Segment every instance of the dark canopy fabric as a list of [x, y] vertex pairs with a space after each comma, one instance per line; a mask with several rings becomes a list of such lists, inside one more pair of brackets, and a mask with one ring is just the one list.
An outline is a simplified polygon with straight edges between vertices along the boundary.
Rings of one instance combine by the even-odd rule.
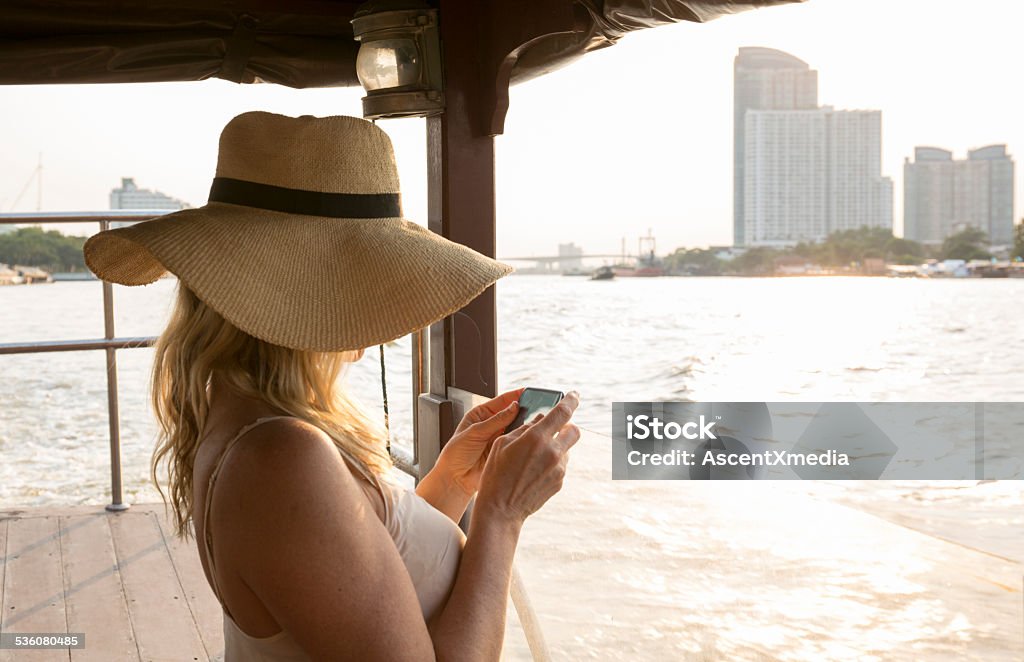
[[517, 83], [549, 72], [566, 65], [588, 52], [613, 45], [626, 34], [635, 31], [684, 21], [703, 23], [725, 15], [768, 6], [802, 2], [806, 0], [576, 0], [574, 4], [577, 12], [586, 10], [585, 30], [571, 35], [554, 35], [537, 43], [520, 57], [512, 74], [512, 82]]
[[[214, 77], [242, 83], [269, 82], [296, 88], [358, 85], [354, 64], [358, 44], [353, 40], [350, 19], [359, 3], [333, 0], [235, 0], [0, 0], [0, 84], [95, 83], [190, 81]], [[558, 68], [591, 50], [612, 45], [627, 32], [682, 21], [701, 22], [749, 8], [804, 0], [549, 0], [572, 4], [584, 27], [575, 33], [541, 40], [522, 55], [512, 76], [515, 83]]]
[[244, 83], [266, 81], [297, 88], [358, 85], [353, 64], [358, 45], [353, 41], [350, 20], [357, 3], [324, 1], [246, 2], [175, 0], [3, 0], [0, 4], [0, 84], [157, 82], [202, 80], [213, 77]]

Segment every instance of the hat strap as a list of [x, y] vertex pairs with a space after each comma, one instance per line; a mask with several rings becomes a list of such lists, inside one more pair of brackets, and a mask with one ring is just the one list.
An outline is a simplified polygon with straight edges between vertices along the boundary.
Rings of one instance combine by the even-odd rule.
[[214, 178], [209, 197], [209, 202], [220, 202], [301, 215], [341, 218], [388, 218], [401, 216], [400, 193], [331, 193], [289, 188], [219, 176]]
[[389, 411], [386, 380], [386, 371], [384, 353], [384, 344], [380, 344], [379, 349], [382, 395], [384, 419], [386, 452], [391, 456], [391, 448]]

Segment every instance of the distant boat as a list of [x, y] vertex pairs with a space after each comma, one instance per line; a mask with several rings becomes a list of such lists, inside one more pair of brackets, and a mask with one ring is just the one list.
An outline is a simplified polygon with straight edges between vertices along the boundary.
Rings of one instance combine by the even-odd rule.
[[615, 272], [611, 266], [600, 266], [591, 274], [590, 280], [612, 280], [615, 276]]
[[618, 266], [613, 269], [615, 276], [624, 277], [655, 277], [667, 275], [663, 267], [655, 265], [642, 265], [637, 267], [627, 266]]
[[[665, 276], [667, 273], [662, 260], [656, 256], [653, 248], [648, 251], [641, 251], [640, 256], [636, 259], [635, 265], [623, 264], [616, 265], [612, 267], [616, 276], [625, 277], [654, 277]], [[640, 241], [649, 241], [653, 247], [653, 237], [643, 237]]]
[[39, 268], [30, 266], [14, 265], [13, 268], [22, 276], [24, 284], [43, 283], [52, 283], [53, 279], [50, 273]]
[[54, 281], [84, 281], [97, 280], [97, 277], [89, 271], [83, 271], [79, 272], [55, 272], [52, 275]]
[[14, 265], [11, 268], [4, 264], [0, 264], [0, 285], [9, 285], [43, 283], [52, 283], [53, 279], [49, 273], [39, 268], [19, 265]]
[[971, 271], [971, 275], [975, 277], [986, 278], [1009, 278], [1011, 267], [1009, 263], [1001, 264], [991, 263], [974, 266]]
[[[661, 259], [656, 256], [656, 240], [648, 229], [648, 236], [638, 238], [638, 257], [634, 265], [620, 264], [612, 267], [615, 276], [624, 277], [654, 277], [665, 276], [667, 272]], [[625, 252], [623, 244], [623, 254]]]
[[5, 264], [0, 264], [0, 285], [11, 285], [20, 284], [23, 282], [23, 278], [15, 270], [11, 269]]

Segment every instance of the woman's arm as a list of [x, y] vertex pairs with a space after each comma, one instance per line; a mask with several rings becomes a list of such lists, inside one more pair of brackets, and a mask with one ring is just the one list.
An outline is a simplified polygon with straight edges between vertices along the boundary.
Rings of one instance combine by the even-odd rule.
[[429, 626], [436, 651], [447, 651], [444, 655], [438, 654], [439, 660], [472, 662], [498, 660], [502, 649], [513, 558], [523, 523], [513, 518], [489, 517], [474, 508], [473, 523], [463, 551], [458, 573], [450, 596], [444, 608]]
[[505, 619], [514, 553], [523, 522], [561, 488], [569, 449], [579, 440], [579, 429], [569, 421], [578, 403], [578, 396], [571, 392], [562, 402], [535, 424], [525, 426], [496, 440], [486, 463], [468, 537], [452, 592], [444, 609], [429, 627], [437, 650], [456, 651], [456, 656], [444, 659], [478, 661], [499, 659], [505, 631]]

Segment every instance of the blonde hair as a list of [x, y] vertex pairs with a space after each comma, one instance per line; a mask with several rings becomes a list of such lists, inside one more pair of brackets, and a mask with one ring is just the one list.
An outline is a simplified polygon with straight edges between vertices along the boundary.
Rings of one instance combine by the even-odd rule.
[[166, 506], [168, 502], [158, 478], [158, 466], [165, 460], [176, 535], [187, 540], [193, 511], [193, 466], [210, 405], [207, 388], [215, 372], [239, 395], [261, 399], [275, 408], [313, 424], [330, 436], [336, 446], [349, 452], [369, 470], [381, 474], [393, 464], [384, 447], [382, 430], [371, 422], [336, 383], [344, 365], [356, 358], [356, 352], [312, 352], [292, 349], [262, 341], [236, 328], [203, 302], [179, 280], [175, 305], [168, 325], [156, 343], [152, 379], [152, 401], [160, 429], [151, 464], [151, 476]]

